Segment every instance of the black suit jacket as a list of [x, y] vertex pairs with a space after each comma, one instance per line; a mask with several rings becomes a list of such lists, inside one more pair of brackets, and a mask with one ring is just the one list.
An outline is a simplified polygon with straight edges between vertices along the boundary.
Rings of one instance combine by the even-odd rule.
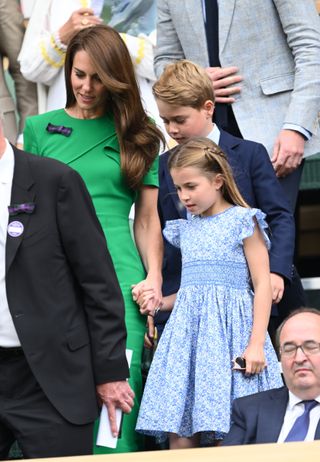
[[126, 331], [124, 321], [124, 308], [122, 296], [103, 233], [95, 213], [90, 196], [80, 176], [68, 166], [52, 159], [38, 157], [14, 149], [15, 161], [11, 202], [16, 204], [32, 202], [36, 205], [33, 214], [23, 213], [9, 217], [9, 222], [18, 221], [25, 227], [20, 237], [7, 236], [6, 251], [6, 283], [8, 303], [17, 333], [29, 365], [40, 386], [55, 408], [70, 422], [80, 424], [92, 421], [96, 418], [98, 410], [95, 388], [96, 384], [125, 379], [129, 375], [125, 354]]
[[[230, 431], [223, 441], [223, 445], [235, 445], [277, 442], [282, 427], [288, 401], [288, 390], [285, 386], [281, 388], [274, 389], [237, 399], [233, 403], [232, 417], [231, 418], [232, 423]], [[320, 423], [318, 423], [315, 435], [315, 439], [320, 439]]]
[[[258, 143], [237, 138], [220, 129], [220, 146], [226, 154], [233, 171], [237, 185], [244, 198], [250, 206], [259, 208], [267, 214], [267, 220], [271, 233], [270, 268], [272, 272], [279, 274], [289, 281], [291, 281], [295, 236], [294, 220], [280, 184], [277, 179], [268, 155], [264, 147]], [[186, 212], [179, 200], [167, 166], [169, 156], [171, 151], [160, 155], [159, 168], [159, 191], [158, 208], [162, 229], [166, 221], [181, 218], [186, 218]], [[165, 241], [164, 246], [163, 279], [163, 295], [169, 295], [178, 291], [180, 285], [181, 267], [181, 251]]]

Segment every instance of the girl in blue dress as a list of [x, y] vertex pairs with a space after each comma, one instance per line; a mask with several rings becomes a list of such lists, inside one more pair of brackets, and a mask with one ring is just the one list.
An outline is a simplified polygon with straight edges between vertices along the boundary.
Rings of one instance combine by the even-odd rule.
[[[176, 149], [169, 161], [169, 168], [181, 202], [187, 209], [191, 218], [168, 221], [164, 231], [165, 239], [182, 250], [182, 276], [174, 307], [158, 346], [148, 376], [136, 428], [139, 432], [155, 436], [161, 441], [169, 436], [170, 448], [176, 449], [199, 446], [201, 440], [221, 440], [229, 430], [232, 401], [236, 398], [283, 385], [276, 355], [267, 333], [267, 329], [272, 301], [268, 254], [269, 240], [265, 231], [267, 226], [262, 211], [248, 207], [238, 190], [225, 156], [218, 146], [208, 139], [200, 138], [190, 140]], [[246, 362], [244, 369], [233, 361], [238, 357], [244, 358]]]

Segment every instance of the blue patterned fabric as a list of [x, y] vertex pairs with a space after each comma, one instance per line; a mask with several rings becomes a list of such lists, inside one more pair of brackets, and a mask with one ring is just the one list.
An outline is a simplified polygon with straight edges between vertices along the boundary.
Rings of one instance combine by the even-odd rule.
[[267, 368], [261, 373], [248, 378], [238, 371], [232, 371], [232, 359], [242, 354], [247, 346], [252, 328], [253, 316], [253, 294], [251, 289], [249, 273], [243, 249], [243, 239], [253, 234], [255, 223], [258, 223], [268, 247], [270, 243], [265, 230], [264, 214], [259, 210], [234, 206], [219, 214], [209, 217], [196, 216], [189, 220], [175, 220], [167, 222], [164, 234], [169, 243], [182, 248], [182, 276], [181, 285], [174, 308], [160, 341], [150, 369], [136, 427], [137, 431], [164, 439], [169, 431], [187, 437], [199, 432], [215, 432], [215, 438], [221, 438], [229, 431], [232, 400], [236, 398], [283, 385], [275, 352], [268, 336], [265, 345]]

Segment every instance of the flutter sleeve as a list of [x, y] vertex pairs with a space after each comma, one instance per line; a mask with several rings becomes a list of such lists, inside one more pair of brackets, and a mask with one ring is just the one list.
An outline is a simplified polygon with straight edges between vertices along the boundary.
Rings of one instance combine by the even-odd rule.
[[173, 220], [167, 221], [164, 229], [163, 232], [165, 238], [169, 243], [178, 248], [180, 248], [180, 241], [181, 231], [187, 223], [187, 220], [181, 219], [177, 219], [179, 220]]
[[244, 212], [241, 222], [241, 227], [239, 237], [239, 243], [242, 244], [244, 239], [251, 236], [253, 234], [255, 226], [257, 225], [261, 232], [265, 242], [267, 249], [270, 250], [271, 245], [270, 240], [267, 233], [268, 228], [268, 224], [265, 220], [266, 214], [259, 209], [253, 208], [246, 208]]

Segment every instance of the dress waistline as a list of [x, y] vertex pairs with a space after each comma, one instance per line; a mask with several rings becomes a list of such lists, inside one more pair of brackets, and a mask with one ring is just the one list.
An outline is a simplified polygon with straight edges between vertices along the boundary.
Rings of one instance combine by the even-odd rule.
[[250, 282], [248, 268], [245, 263], [229, 262], [219, 262], [205, 261], [201, 260], [201, 261], [183, 264], [181, 280], [181, 287], [193, 285], [220, 285], [232, 287], [240, 289], [246, 289], [250, 288]]

